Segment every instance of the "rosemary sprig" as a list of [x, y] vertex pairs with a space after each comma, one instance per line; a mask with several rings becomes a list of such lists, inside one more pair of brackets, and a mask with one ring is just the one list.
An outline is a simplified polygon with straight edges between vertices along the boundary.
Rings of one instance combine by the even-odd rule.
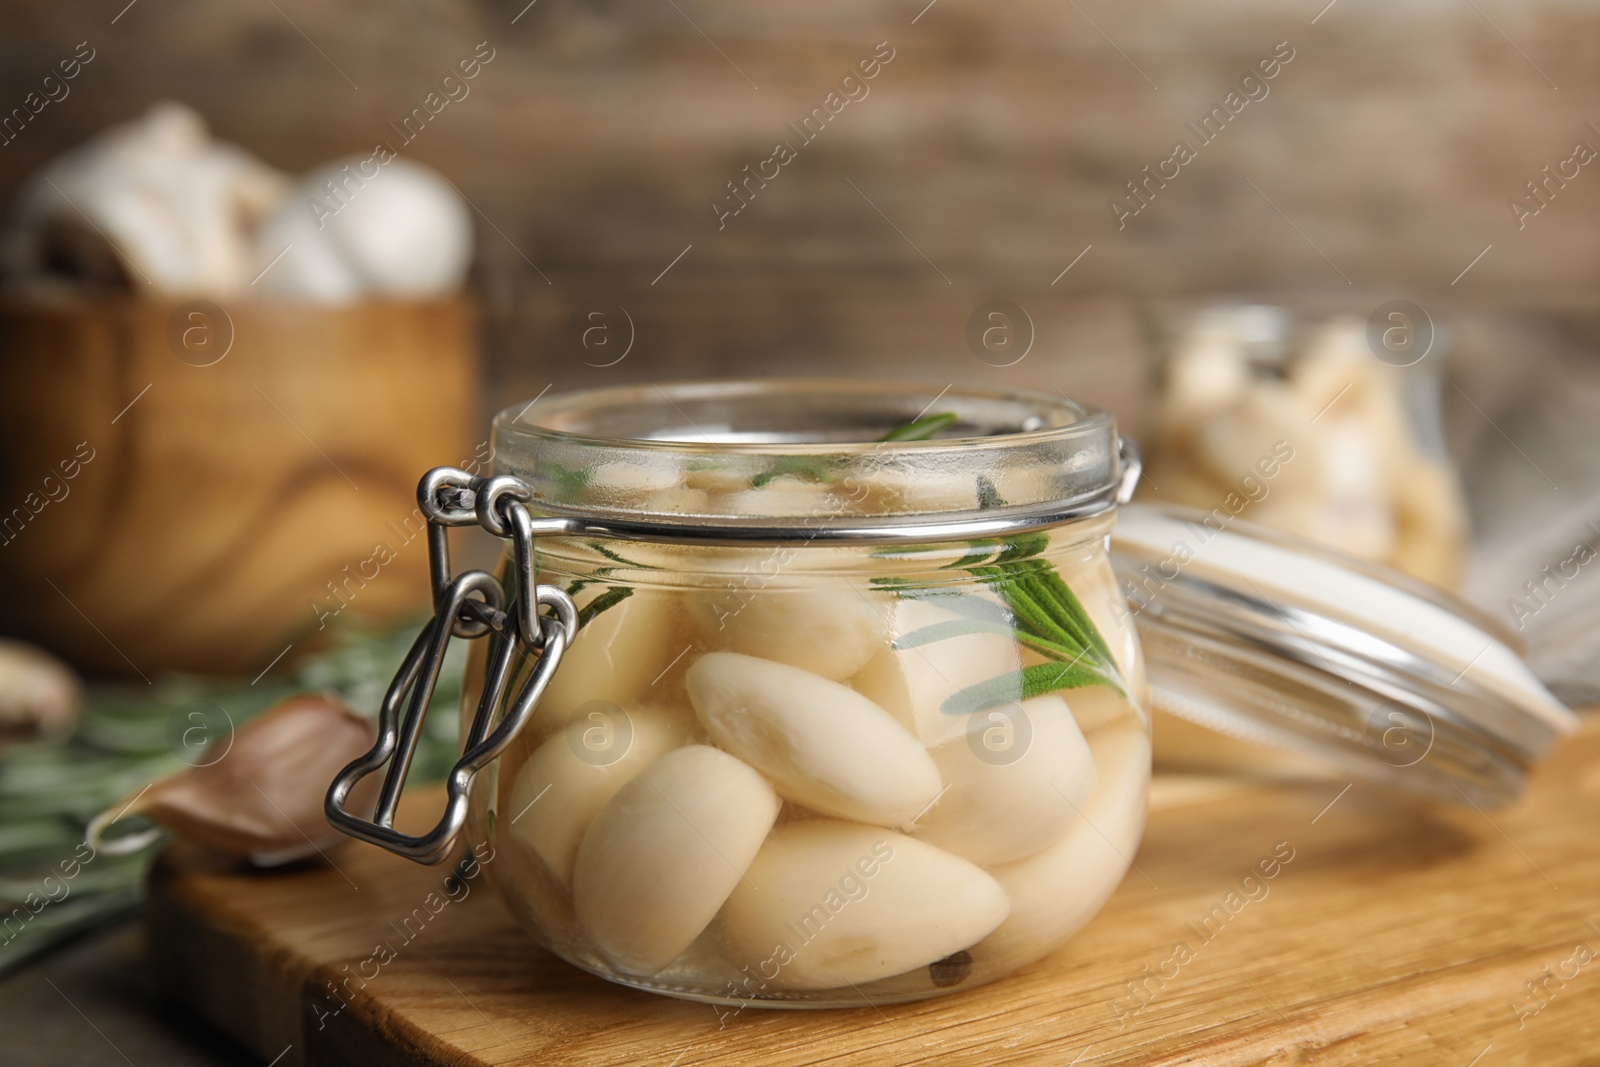
[[621, 602], [633, 594], [634, 588], [627, 586], [615, 586], [605, 590], [578, 611], [578, 620], [580, 629], [588, 624], [596, 616]]
[[1023, 668], [957, 692], [945, 701], [942, 710], [949, 714], [966, 714], [1017, 699], [1025, 699], [1046, 693], [1093, 685], [1106, 685], [1124, 694], [1121, 676], [1108, 645], [1072, 590], [1047, 561], [1034, 555], [1001, 563], [970, 568], [968, 572], [993, 591], [1014, 616], [1016, 639], [1024, 646], [1055, 661]]
[[659, 570], [663, 568], [658, 565], [641, 563], [628, 559], [615, 550], [610, 548], [598, 540], [591, 540], [584, 542], [587, 546], [606, 558], [614, 562], [631, 568], [649, 570]]
[[[282, 697], [301, 690], [334, 689], [356, 710], [371, 716], [416, 635], [415, 622], [380, 632], [340, 630], [329, 648], [290, 671], [275, 671], [253, 683], [247, 678], [236, 680], [165, 677], [148, 686], [88, 685], [78, 727], [71, 737], [0, 747], [0, 914], [13, 920], [0, 933], [0, 974], [5, 974], [71, 936], [135, 909], [155, 846], [131, 855], [96, 854], [67, 880], [61, 864], [81, 856], [87, 819], [150, 781], [228, 751], [190, 746], [223, 743], [230, 732]], [[458, 757], [457, 714], [466, 644], [453, 642], [426, 717], [409, 784], [442, 779]], [[71, 893], [43, 907], [38, 902], [59, 895], [64, 879]]]
[[825, 483], [832, 480], [828, 467], [828, 461], [823, 456], [801, 456], [786, 456], [777, 458], [768, 469], [753, 476], [750, 483], [752, 488], [760, 488], [783, 476], [793, 476], [805, 481]]
[[931, 439], [944, 430], [954, 426], [959, 420], [959, 415], [954, 412], [945, 412], [923, 417], [901, 425], [879, 438], [879, 442], [919, 441]]
[[[832, 481], [828, 457], [800, 455], [779, 457], [765, 470], [753, 476], [750, 481], [751, 488], [759, 489], [781, 477], [792, 476], [805, 481], [824, 483]], [[894, 428], [878, 439], [879, 443], [928, 440], [959, 422], [959, 414], [952, 412], [945, 412], [917, 419]]]
[[[1125, 694], [1124, 684], [1111, 649], [1075, 594], [1043, 554], [1049, 546], [1049, 536], [1043, 532], [974, 540], [960, 558], [939, 568], [962, 570], [995, 595], [998, 605], [979, 597], [921, 586], [916, 580], [897, 576], [873, 579], [874, 586], [899, 596], [935, 600], [961, 616], [902, 635], [895, 641], [895, 648], [913, 648], [972, 633], [1001, 633], [1013, 636], [1021, 645], [1053, 661], [1005, 673], [953, 693], [941, 707], [946, 714], [962, 715], [1045, 693], [1100, 684]], [[1006, 505], [989, 479], [977, 478], [980, 510]], [[907, 558], [935, 548], [918, 546], [879, 552], [884, 558]]]
[[963, 715], [1057, 691], [1088, 686], [1109, 684], [1103, 675], [1077, 665], [1051, 662], [1029, 666], [1019, 671], [1004, 674], [958, 691], [944, 702], [941, 709], [945, 714]]

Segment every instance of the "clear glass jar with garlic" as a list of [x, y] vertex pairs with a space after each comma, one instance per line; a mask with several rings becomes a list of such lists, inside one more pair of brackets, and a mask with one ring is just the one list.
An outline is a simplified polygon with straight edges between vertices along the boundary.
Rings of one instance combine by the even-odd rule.
[[1411, 363], [1414, 354], [1375, 356], [1367, 324], [1355, 317], [1299, 318], [1276, 306], [1224, 306], [1160, 319], [1163, 376], [1141, 499], [1166, 501], [1248, 520], [1322, 543], [1450, 589], [1459, 583], [1467, 542], [1466, 509], [1459, 484], [1445, 450], [1440, 415], [1439, 346], [1428, 332], [1432, 353]]
[[[534, 488], [530, 511], [765, 530], [752, 544], [674, 544], [576, 538], [540, 540], [538, 580], [570, 591], [583, 623], [523, 731], [474, 784], [467, 833], [496, 849], [488, 875], [540, 943], [575, 965], [623, 984], [725, 1004], [839, 1005], [914, 999], [973, 987], [1043, 957], [1088, 922], [1122, 879], [1143, 829], [1150, 760], [1142, 655], [1106, 552], [1122, 467], [1111, 417], [1048, 397], [952, 390], [938, 398], [897, 387], [833, 383], [731, 384], [575, 393], [496, 420], [496, 465]], [[1019, 533], [870, 542], [836, 531], [918, 526], [952, 531], [961, 520]], [[494, 639], [479, 643], [467, 682], [475, 693]]]

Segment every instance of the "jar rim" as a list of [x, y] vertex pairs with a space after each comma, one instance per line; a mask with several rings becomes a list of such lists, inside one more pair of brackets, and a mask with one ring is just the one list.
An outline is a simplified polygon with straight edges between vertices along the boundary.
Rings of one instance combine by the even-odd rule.
[[[771, 521], [858, 530], [869, 516], [876, 522], [950, 520], [982, 514], [984, 523], [1015, 519], [1035, 528], [1101, 513], [1113, 507], [1132, 462], [1109, 413], [1066, 397], [1022, 390], [864, 380], [775, 378], [632, 385], [575, 391], [506, 408], [494, 419], [494, 466], [529, 483], [534, 509], [550, 514], [602, 519], [651, 517], [669, 523]], [[954, 426], [928, 440], [883, 440], [890, 431], [933, 413], [954, 413]]]
[[[943, 448], [967, 448], [976, 442], [1012, 444], [1073, 436], [1114, 435], [1115, 419], [1108, 411], [1065, 397], [1029, 390], [862, 379], [795, 378], [709, 379], [580, 389], [505, 407], [493, 417], [495, 434], [545, 440], [562, 440], [605, 447], [715, 454], [813, 454], [856, 451], [930, 452]], [[776, 393], [789, 400], [824, 399], [859, 402], [873, 399], [892, 402], [925, 390], [932, 397], [919, 410], [923, 416], [961, 404], [1009, 405], [1032, 413], [1040, 425], [1030, 427], [1023, 418], [1015, 431], [887, 442], [869, 438], [854, 441], [736, 438], [699, 428], [683, 408], [709, 404], [733, 404]], [[700, 440], [657, 432], [648, 436], [601, 433], [576, 429], [579, 417], [627, 411], [639, 412], [664, 402], [694, 429]], [[528, 418], [537, 406], [539, 422]], [[1046, 424], [1045, 413], [1056, 420]]]

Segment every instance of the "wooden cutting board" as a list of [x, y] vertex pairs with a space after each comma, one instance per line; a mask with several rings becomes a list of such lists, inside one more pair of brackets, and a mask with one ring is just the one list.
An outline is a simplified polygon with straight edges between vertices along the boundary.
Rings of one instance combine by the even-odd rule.
[[[623, 989], [580, 972], [534, 946], [479, 876], [442, 907], [444, 869], [419, 867], [360, 844], [339, 851], [336, 864], [267, 874], [243, 872], [174, 847], [151, 874], [148, 928], [151, 958], [167, 991], [276, 1065], [658, 1064], [662, 1066], [843, 1063], [1122, 1064], [1437, 1064], [1461, 1066], [1596, 1064], [1600, 1055], [1600, 731], [1591, 727], [1538, 771], [1527, 798], [1513, 810], [1494, 812], [1411, 803], [1362, 783], [1215, 785], [1158, 781], [1146, 839], [1127, 878], [1102, 914], [1061, 952], [1005, 981], [931, 1002], [843, 1011], [729, 1011]], [[431, 819], [438, 795], [410, 797], [410, 819]], [[325, 984], [345, 980], [349, 1004], [340, 1011]], [[1290, 854], [1271, 880], [1260, 879], [1257, 864]]]

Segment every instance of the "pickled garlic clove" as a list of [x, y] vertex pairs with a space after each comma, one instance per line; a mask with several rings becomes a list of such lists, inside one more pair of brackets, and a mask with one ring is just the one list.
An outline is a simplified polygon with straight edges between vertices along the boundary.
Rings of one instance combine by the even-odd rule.
[[[1013, 637], [1002, 633], [974, 632], [945, 637], [909, 648], [886, 648], [851, 679], [853, 687], [914, 732], [927, 747], [933, 748], [960, 737], [966, 728], [965, 717], [943, 714], [942, 705], [951, 696], [963, 689], [1019, 670], [1022, 664], [1019, 647]], [[893, 634], [897, 640], [936, 625], [959, 623], [967, 617], [930, 601], [908, 598], [898, 600], [893, 607]], [[1004, 609], [995, 603], [992, 610], [1001, 618]], [[1022, 699], [1019, 680], [1013, 700]]]
[[628, 975], [651, 976], [665, 967], [698, 937], [742, 878], [776, 819], [781, 803], [767, 780], [746, 764], [710, 746], [692, 745], [671, 752], [637, 774], [602, 807], [583, 838], [577, 854], [572, 881], [575, 913], [582, 930], [611, 965]]
[[688, 670], [686, 685], [698, 718], [716, 744], [766, 774], [784, 798], [819, 812], [869, 823], [898, 826], [909, 823], [937, 797], [941, 784], [938, 770], [925, 748], [885, 711], [849, 687], [790, 665], [729, 652], [702, 655]]
[[777, 989], [827, 989], [877, 980], [935, 963], [981, 940], [1005, 920], [1010, 905], [998, 882], [975, 865], [917, 840], [887, 830], [834, 820], [815, 820], [782, 826], [771, 834], [722, 910], [721, 929], [734, 962]]
[[[221, 738], [205, 753], [208, 762], [159, 780], [101, 814], [89, 825], [88, 838], [96, 847], [112, 853], [135, 850], [153, 838], [143, 833], [104, 841], [101, 837], [112, 822], [131, 814], [144, 815], [183, 839], [266, 866], [290, 862], [322, 852], [348, 839], [326, 821], [323, 805], [329, 782], [349, 763], [371, 749], [377, 737], [372, 723], [350, 711], [337, 696], [329, 693], [308, 693], [287, 698], [251, 720], [230, 737]], [[348, 808], [356, 813], [370, 814], [381, 779], [370, 775], [358, 783]]]
[[[636, 588], [627, 598], [593, 616], [579, 631], [537, 705], [529, 727], [537, 737], [565, 727], [582, 705], [599, 699], [626, 706], [636, 703], [654, 691], [665, 697], [665, 682], [652, 684], [688, 645], [679, 619], [676, 595]], [[576, 599], [581, 610], [612, 587], [594, 586], [581, 592]]]
[[881, 465], [869, 475], [850, 475], [845, 478], [842, 489], [855, 506], [852, 511], [862, 514], [932, 513], [971, 510], [980, 506], [976, 479], [966, 474], [954, 472], [938, 476], [926, 470]]
[[81, 686], [76, 676], [67, 665], [45, 651], [17, 641], [0, 640], [0, 744], [64, 735], [72, 731], [78, 720]]
[[1133, 724], [1137, 716], [1123, 696], [1107, 686], [1086, 686], [1064, 692], [1060, 695], [1070, 709], [1079, 728], [1084, 734], [1121, 724]]
[[971, 949], [976, 966], [992, 972], [1013, 970], [1043, 957], [1092, 919], [1120, 883], [1139, 845], [1145, 818], [1150, 756], [1149, 742], [1141, 727], [1131, 724], [1096, 731], [1087, 739], [1097, 767], [1097, 784], [1080, 816], [1060, 840], [1024, 859], [994, 867], [989, 871], [1010, 898], [1011, 913], [995, 931]]
[[1049, 695], [974, 715], [971, 731], [931, 753], [947, 786], [936, 804], [917, 820], [913, 836], [985, 867], [1026, 857], [1059, 839], [1076, 819], [1093, 791], [1097, 774], [1090, 749], [1062, 697]]
[[582, 837], [600, 808], [640, 770], [689, 740], [695, 723], [688, 711], [645, 708], [625, 709], [617, 705], [596, 705], [540, 746], [518, 773], [504, 814], [507, 839], [531, 851], [563, 888], [570, 888], [574, 863]]
[[727, 494], [719, 500], [722, 507], [728, 514], [770, 517], [811, 517], [834, 514], [841, 510], [838, 497], [831, 484], [801, 480], [789, 475], [772, 480], [761, 486]]
[[693, 593], [685, 597], [689, 615], [708, 646], [788, 664], [836, 681], [850, 677], [889, 643], [889, 614], [893, 600], [881, 594], [856, 590], [731, 588]]

